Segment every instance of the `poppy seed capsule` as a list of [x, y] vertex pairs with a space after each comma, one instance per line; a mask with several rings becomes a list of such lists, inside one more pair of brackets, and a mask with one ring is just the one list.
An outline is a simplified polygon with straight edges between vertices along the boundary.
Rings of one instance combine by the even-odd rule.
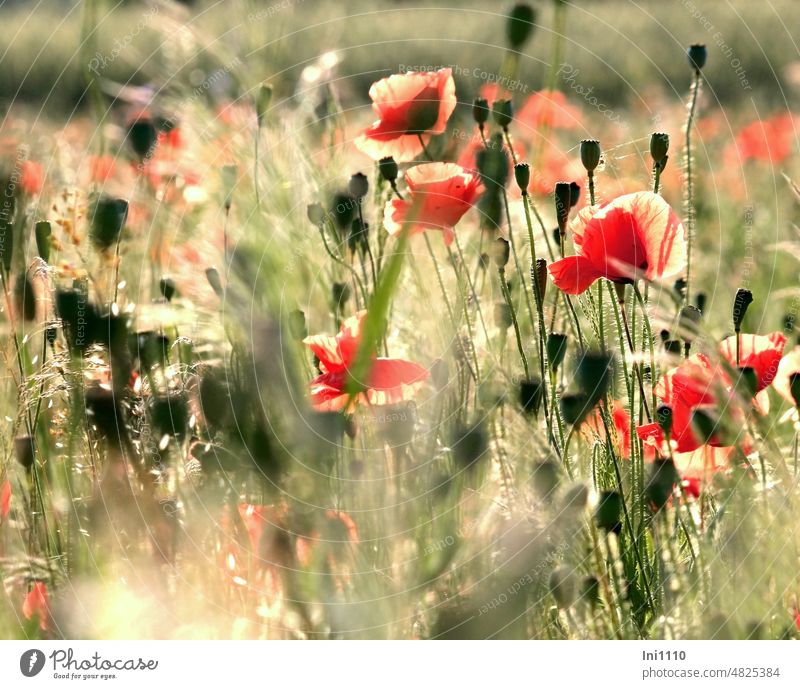
[[492, 106], [492, 113], [495, 123], [504, 130], [510, 125], [513, 119], [513, 106], [510, 100], [506, 99], [502, 99], [494, 102]]
[[529, 380], [520, 381], [519, 394], [520, 405], [524, 412], [538, 416], [539, 410], [543, 396], [543, 388], [541, 379], [537, 378], [533, 378]]
[[506, 26], [506, 37], [511, 48], [516, 50], [523, 46], [532, 34], [535, 27], [536, 13], [533, 7], [526, 3], [519, 3], [512, 8], [508, 15]]
[[546, 343], [546, 352], [550, 370], [554, 373], [563, 361], [567, 350], [567, 335], [558, 333], [549, 333]]
[[560, 232], [563, 236], [566, 232], [566, 228], [569, 217], [569, 211], [571, 207], [571, 201], [572, 191], [569, 183], [565, 182], [558, 182], [555, 186], [555, 194], [554, 192], [556, 216]]
[[399, 171], [398, 165], [393, 157], [389, 156], [380, 159], [378, 165], [380, 175], [388, 182], [392, 184], [396, 181]]
[[735, 332], [738, 333], [741, 331], [741, 326], [749, 306], [753, 300], [752, 292], [748, 289], [742, 288], [738, 288], [734, 299], [733, 312], [733, 323]]
[[495, 264], [499, 269], [503, 269], [508, 264], [510, 257], [510, 246], [508, 241], [501, 237], [496, 239], [494, 246], [493, 257]]
[[526, 163], [519, 163], [514, 166], [515, 180], [521, 192], [526, 193], [530, 182], [530, 166]]
[[601, 150], [599, 142], [596, 140], [583, 140], [580, 144], [580, 155], [582, 164], [588, 173], [593, 173], [600, 163], [601, 155]]
[[690, 64], [698, 74], [702, 70], [705, 65], [707, 58], [707, 49], [705, 44], [691, 44], [687, 52], [687, 57]]
[[483, 196], [496, 196], [502, 187], [504, 187], [508, 176], [508, 159], [502, 144], [502, 138], [498, 135], [491, 138], [489, 147], [481, 149], [476, 155], [476, 165], [487, 191]]
[[[537, 258], [535, 265], [531, 267], [531, 276], [532, 282], [538, 289], [538, 298], [543, 300], [545, 296], [547, 283], [547, 261], [543, 258]], [[533, 296], [536, 296], [535, 291]]]
[[490, 114], [488, 101], [484, 98], [475, 98], [473, 102], [473, 117], [476, 123], [481, 127], [487, 122]]
[[348, 185], [348, 189], [351, 195], [357, 199], [364, 197], [368, 193], [369, 187], [368, 178], [362, 172], [358, 172], [351, 176]]
[[307, 206], [307, 217], [312, 224], [319, 227], [324, 223], [326, 214], [321, 204], [317, 203], [312, 203]]
[[668, 134], [660, 132], [656, 132], [651, 135], [650, 142], [650, 153], [655, 164], [659, 164], [667, 158], [669, 147], [669, 138]]

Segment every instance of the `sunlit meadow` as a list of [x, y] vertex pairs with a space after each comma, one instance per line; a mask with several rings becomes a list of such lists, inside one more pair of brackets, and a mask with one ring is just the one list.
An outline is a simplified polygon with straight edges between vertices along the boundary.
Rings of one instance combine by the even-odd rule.
[[[550, 0], [504, 6], [277, 2], [64, 2], [62, 18], [11, 7], [1, 63], [0, 199], [2, 438], [0, 461], [0, 638], [384, 639], [781, 639], [800, 635], [800, 463], [799, 452], [800, 172], [796, 163], [800, 58], [790, 32], [800, 18], [793, 2], [774, 3], [757, 18], [744, 2], [584, 3]], [[31, 46], [30, 29], [50, 38]]]

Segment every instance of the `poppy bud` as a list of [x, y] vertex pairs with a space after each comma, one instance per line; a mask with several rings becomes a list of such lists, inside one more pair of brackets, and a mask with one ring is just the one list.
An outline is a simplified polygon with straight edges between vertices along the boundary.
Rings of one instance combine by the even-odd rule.
[[257, 121], [260, 128], [263, 124], [272, 99], [273, 89], [271, 85], [267, 83], [262, 83], [260, 87], [256, 102]]
[[674, 289], [681, 298], [685, 297], [687, 283], [685, 278], [682, 277], [675, 280]]
[[487, 148], [481, 149], [476, 155], [476, 166], [487, 189], [485, 196], [498, 192], [505, 185], [508, 175], [508, 159], [503, 147], [500, 135], [491, 139], [492, 144]]
[[391, 184], [394, 184], [399, 172], [398, 166], [393, 157], [389, 156], [380, 159], [378, 165], [380, 174], [385, 180]]
[[587, 604], [593, 608], [600, 604], [600, 584], [598, 578], [592, 575], [589, 575], [584, 578], [582, 582], [580, 598], [583, 603]]
[[586, 417], [594, 405], [585, 393], [581, 392], [564, 394], [559, 401], [561, 412], [565, 422], [571, 425], [579, 425]]
[[451, 446], [453, 457], [458, 468], [474, 468], [483, 457], [488, 454], [489, 449], [487, 436], [482, 424], [480, 422], [456, 429], [451, 441]]
[[186, 393], [174, 391], [156, 396], [151, 399], [149, 407], [150, 420], [153, 428], [160, 438], [167, 436], [174, 438], [180, 443], [185, 436], [188, 426], [190, 414]]
[[495, 123], [503, 129], [507, 129], [513, 118], [513, 106], [510, 100], [506, 99], [502, 99], [494, 102], [492, 106], [492, 113]]
[[473, 104], [473, 117], [476, 123], [482, 128], [484, 124], [488, 121], [489, 115], [489, 108], [488, 101], [484, 98], [475, 98]]
[[601, 352], [586, 352], [579, 359], [576, 366], [575, 377], [576, 383], [589, 400], [595, 402], [603, 398], [610, 388], [613, 381], [614, 371], [614, 360], [612, 355]]
[[334, 282], [332, 285], [332, 296], [334, 307], [339, 310], [341, 310], [350, 298], [350, 288], [347, 283], [339, 282]]
[[521, 48], [531, 35], [534, 29], [534, 23], [536, 19], [536, 12], [531, 6], [525, 3], [519, 3], [512, 8], [508, 15], [506, 26], [506, 36], [510, 47], [515, 50]]
[[655, 164], [658, 165], [667, 158], [669, 146], [669, 137], [667, 133], [656, 132], [651, 135], [650, 144], [650, 153]]
[[666, 505], [673, 493], [675, 487], [680, 479], [672, 459], [666, 458], [658, 458], [652, 464], [649, 478], [645, 487], [645, 494], [652, 508], [656, 511], [660, 510]]
[[575, 601], [577, 596], [577, 581], [573, 570], [567, 567], [560, 567], [551, 572], [548, 583], [550, 592], [559, 608], [564, 609], [571, 607]]
[[547, 338], [546, 345], [546, 352], [549, 365], [551, 372], [555, 372], [563, 361], [567, 350], [567, 336], [564, 334], [554, 333], [550, 333]]
[[330, 214], [339, 233], [343, 233], [349, 229], [355, 215], [357, 200], [349, 194], [339, 192], [333, 196], [330, 206]]
[[302, 310], [297, 309], [290, 312], [288, 316], [288, 324], [290, 333], [295, 340], [301, 341], [308, 335], [305, 315]]
[[500, 302], [495, 304], [494, 311], [494, 318], [495, 324], [502, 330], [508, 329], [513, 323], [511, 307], [505, 302]]
[[176, 282], [170, 277], [165, 277], [160, 278], [159, 285], [160, 291], [163, 297], [167, 302], [171, 301], [176, 291]]
[[307, 206], [307, 217], [312, 224], [319, 227], [325, 222], [325, 212], [320, 203], [312, 203]]
[[699, 334], [699, 326], [702, 320], [702, 315], [698, 309], [694, 306], [690, 305], [682, 308], [679, 314], [679, 328], [681, 336], [687, 343], [692, 343]]
[[797, 408], [800, 409], [800, 372], [797, 372], [790, 374], [789, 378], [791, 395], [794, 401]]
[[735, 391], [745, 400], [751, 400], [755, 395], [757, 391], [758, 381], [756, 370], [751, 366], [743, 366], [739, 368], [739, 376], [735, 383]]
[[599, 142], [595, 140], [583, 140], [580, 144], [580, 155], [582, 164], [588, 173], [593, 173], [599, 164], [601, 156], [601, 150]]
[[508, 241], [501, 237], [496, 239], [494, 245], [493, 258], [496, 265], [499, 269], [503, 269], [507, 265], [510, 258], [510, 246]]
[[205, 272], [206, 277], [209, 284], [215, 293], [220, 299], [224, 296], [224, 291], [218, 270], [214, 267], [208, 267]]
[[707, 49], [705, 44], [691, 44], [687, 52], [687, 56], [690, 64], [698, 74], [703, 68], [707, 59]]
[[555, 207], [559, 230], [562, 236], [566, 234], [566, 228], [569, 216], [569, 211], [571, 207], [571, 196], [572, 194], [570, 184], [565, 182], [558, 182], [555, 186]]
[[580, 199], [581, 188], [580, 185], [573, 181], [570, 184], [570, 208], [575, 207], [578, 203]]
[[535, 416], [538, 416], [538, 412], [540, 407], [543, 395], [543, 388], [542, 381], [538, 378], [534, 378], [529, 380], [524, 380], [520, 382], [519, 393], [520, 404], [524, 412], [531, 413]]
[[93, 245], [100, 250], [106, 250], [116, 244], [124, 227], [128, 213], [128, 203], [125, 199], [101, 196], [94, 203], [89, 213], [90, 219], [90, 235]]
[[49, 262], [51, 243], [51, 227], [49, 222], [45, 221], [38, 221], [35, 226], [35, 234], [37, 249], [39, 255], [45, 263]]
[[158, 134], [156, 128], [153, 123], [149, 118], [140, 118], [131, 123], [128, 130], [128, 140], [136, 155], [142, 160], [150, 157], [157, 143]]
[[15, 457], [18, 463], [28, 472], [33, 465], [35, 456], [35, 450], [34, 439], [29, 436], [23, 436], [15, 439]]
[[738, 333], [741, 331], [741, 326], [749, 306], [753, 300], [752, 292], [748, 289], [742, 288], [738, 288], [734, 299], [733, 314], [733, 323], [735, 332]]
[[521, 192], [526, 193], [530, 182], [530, 166], [526, 163], [519, 163], [514, 166], [514, 170], [516, 182]]
[[619, 534], [621, 530], [622, 498], [619, 492], [612, 490], [607, 490], [602, 492], [595, 512], [595, 517], [597, 525], [602, 530]]
[[[538, 295], [539, 299], [544, 300], [547, 283], [547, 261], [543, 258], [537, 258], [535, 265], [531, 267], [531, 274], [532, 284], [535, 284], [538, 288]], [[533, 296], [536, 296], [535, 291]]]
[[348, 189], [351, 195], [357, 199], [360, 199], [368, 194], [369, 186], [367, 176], [360, 172], [356, 172], [349, 180]]
[[666, 343], [670, 338], [670, 334], [669, 330], [665, 329], [662, 329], [659, 334], [662, 343]]
[[656, 421], [665, 437], [669, 437], [670, 436], [673, 424], [673, 415], [672, 408], [668, 405], [662, 404], [658, 406], [656, 413]]

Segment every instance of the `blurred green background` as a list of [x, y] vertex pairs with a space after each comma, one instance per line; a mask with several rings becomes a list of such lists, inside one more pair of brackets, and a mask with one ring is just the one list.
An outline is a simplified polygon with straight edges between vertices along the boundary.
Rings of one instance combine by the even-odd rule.
[[[89, 3], [51, 0], [44, 2], [4, 2], [0, 8], [0, 97], [5, 108], [18, 100], [44, 106], [48, 115], [62, 117], [65, 109], [85, 104], [83, 68], [93, 56], [102, 76], [115, 81], [161, 86], [183, 75], [196, 85], [239, 56], [245, 80], [271, 79], [283, 95], [291, 94], [303, 69], [327, 51], [335, 49], [341, 58], [339, 91], [354, 104], [364, 102], [370, 82], [405, 65], [459, 65], [456, 77], [461, 98], [472, 97], [483, 81], [473, 73], [497, 73], [504, 53], [503, 13], [510, 4], [474, 1], [426, 3], [399, 1], [232, 0], [183, 2], [93, 0]], [[563, 60], [580, 71], [576, 80], [610, 105], [630, 105], [647, 98], [649, 88], [665, 89], [668, 94], [684, 94], [690, 77], [683, 52], [689, 42], [707, 42], [710, 53], [706, 74], [708, 86], [721, 104], [751, 97], [767, 107], [784, 108], [796, 99], [799, 51], [791, 32], [800, 22], [800, 3], [796, 0], [639, 0], [580, 0], [569, 2]], [[539, 26], [520, 61], [521, 80], [528, 93], [543, 87], [552, 55], [554, 1], [535, 0]], [[86, 7], [95, 13], [98, 30], [79, 50]], [[225, 79], [214, 87], [225, 90]]]

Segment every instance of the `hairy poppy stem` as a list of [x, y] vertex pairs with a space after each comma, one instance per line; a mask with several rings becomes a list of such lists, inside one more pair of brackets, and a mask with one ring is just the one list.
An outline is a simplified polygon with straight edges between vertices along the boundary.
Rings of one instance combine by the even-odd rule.
[[418, 139], [422, 147], [424, 154], [428, 161], [433, 162], [434, 160], [429, 151], [423, 139], [421, 134], [417, 134]]
[[530, 379], [530, 375], [527, 358], [525, 354], [516, 313], [506, 280], [505, 275], [505, 269], [499, 266], [498, 271], [501, 288], [505, 301], [509, 308], [512, 323], [515, 333], [519, 353], [521, 358], [526, 379]]
[[694, 182], [693, 184], [692, 166], [691, 135], [702, 78], [700, 71], [696, 69], [691, 91], [691, 101], [686, 125], [685, 138], [686, 182], [685, 188], [687, 249], [686, 272], [686, 286], [684, 294], [684, 304], [690, 304], [692, 243], [694, 239], [695, 229]]

